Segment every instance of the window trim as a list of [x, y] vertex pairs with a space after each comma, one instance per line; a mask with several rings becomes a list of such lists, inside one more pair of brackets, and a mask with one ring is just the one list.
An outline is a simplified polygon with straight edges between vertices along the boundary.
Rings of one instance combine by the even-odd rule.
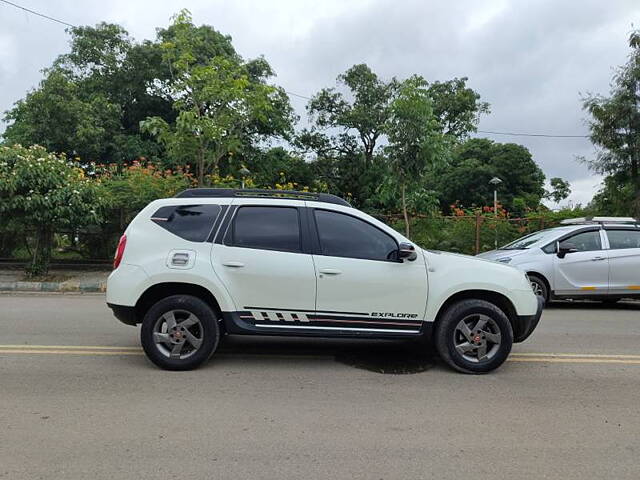
[[[244, 204], [236, 206], [230, 217], [226, 230], [222, 238], [222, 244], [229, 247], [278, 252], [301, 254], [307, 254], [309, 253], [305, 247], [306, 240], [304, 232], [304, 228], [303, 213], [300, 211], [302, 207], [287, 205]], [[235, 230], [235, 225], [238, 213], [241, 209], [246, 207], [261, 208], [284, 208], [296, 210], [298, 222], [299, 240], [299, 250], [290, 250], [279, 248], [272, 248], [240, 245], [234, 244]]]
[[[590, 228], [588, 229], [584, 229], [579, 231], [575, 231], [568, 234], [556, 240], [557, 243], [560, 243], [569, 240], [575, 236], [586, 233], [593, 232], [597, 232], [599, 238], [600, 244], [600, 248], [595, 250], [583, 250], [585, 251], [580, 250], [576, 253], [594, 252], [606, 250], [604, 244], [601, 231], [603, 229], [597, 228]], [[553, 253], [557, 253], [557, 249]]]
[[312, 235], [313, 243], [313, 255], [341, 258], [347, 258], [355, 260], [372, 261], [392, 263], [403, 263], [402, 259], [397, 258], [393, 259], [365, 258], [360, 257], [328, 255], [323, 253], [319, 230], [315, 213], [317, 211], [324, 211], [351, 217], [363, 222], [384, 234], [392, 240], [396, 246], [396, 251], [399, 250], [399, 242], [394, 236], [368, 221], [356, 215], [341, 211], [327, 208], [322, 208], [310, 207], [308, 212], [310, 229], [316, 233]]
[[[557, 254], [557, 250], [556, 246], [558, 242], [561, 242], [570, 238], [578, 234], [587, 232], [592, 231], [600, 231], [600, 228], [591, 226], [592, 227], [584, 227], [580, 229], [575, 230], [565, 234], [546, 244], [538, 248], [540, 248], [546, 255], [553, 254]], [[602, 234], [600, 234], [601, 250], [605, 250], [602, 235]], [[549, 252], [544, 251], [544, 249], [552, 245], [554, 245], [553, 251]]]
[[604, 229], [607, 242], [607, 249], [612, 251], [617, 250], [624, 250], [639, 249], [640, 247], [611, 248], [611, 242], [607, 231], [628, 231], [635, 232], [640, 235], [640, 229], [636, 228], [605, 227]]

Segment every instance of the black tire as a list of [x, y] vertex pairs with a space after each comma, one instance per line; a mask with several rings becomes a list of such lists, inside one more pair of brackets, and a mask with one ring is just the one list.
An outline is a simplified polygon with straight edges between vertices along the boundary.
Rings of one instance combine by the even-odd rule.
[[530, 274], [529, 278], [532, 288], [536, 294], [543, 297], [546, 305], [549, 301], [549, 290], [545, 281], [540, 277], [536, 275]]
[[[489, 372], [499, 367], [507, 358], [511, 350], [513, 342], [513, 330], [510, 322], [502, 310], [495, 305], [487, 301], [476, 299], [467, 299], [455, 303], [448, 308], [437, 322], [434, 334], [434, 343], [440, 356], [450, 367], [464, 373], [473, 374], [481, 374]], [[500, 342], [491, 344], [492, 353], [491, 357], [475, 361], [470, 361], [456, 348], [457, 342], [456, 337], [461, 333], [456, 329], [462, 320], [474, 322], [474, 318], [482, 318], [489, 318], [490, 328], [497, 331], [487, 333], [500, 334]]]
[[[143, 319], [141, 331], [141, 342], [146, 355], [154, 364], [163, 369], [179, 371], [195, 369], [212, 356], [218, 346], [220, 335], [220, 331], [216, 314], [208, 304], [199, 298], [189, 295], [174, 295], [164, 298], [156, 303], [148, 310]], [[182, 354], [185, 358], [174, 358], [168, 355], [170, 347], [176, 346], [169, 343], [157, 343], [154, 338], [158, 322], [164, 322], [165, 313], [171, 315], [178, 320], [180, 315], [191, 319], [190, 313], [198, 320], [197, 324], [186, 327], [191, 332], [184, 332], [185, 328], [181, 328], [184, 333], [177, 333], [182, 339], [186, 353]], [[186, 333], [195, 334], [200, 343], [196, 349], [188, 341]], [[180, 321], [176, 321], [176, 327], [180, 329]]]

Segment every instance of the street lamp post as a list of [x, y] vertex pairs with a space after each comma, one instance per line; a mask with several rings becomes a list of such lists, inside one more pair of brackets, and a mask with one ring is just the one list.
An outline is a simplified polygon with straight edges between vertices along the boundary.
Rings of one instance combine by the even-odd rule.
[[251, 172], [245, 167], [243, 165], [239, 172], [242, 178], [241, 184], [241, 188], [244, 189], [245, 187], [245, 179]]
[[497, 187], [502, 181], [499, 177], [494, 177], [488, 182], [493, 185], [494, 191], [494, 214], [496, 222], [495, 229], [495, 235], [494, 246], [496, 250], [498, 246], [498, 235], [497, 226], [498, 228], [497, 220], [498, 216], [497, 203]]

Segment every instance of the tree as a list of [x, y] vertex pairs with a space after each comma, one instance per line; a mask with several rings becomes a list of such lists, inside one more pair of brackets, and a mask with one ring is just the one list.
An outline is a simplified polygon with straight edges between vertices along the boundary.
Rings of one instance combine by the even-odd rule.
[[494, 142], [488, 139], [474, 138], [461, 143], [454, 148], [451, 162], [443, 167], [435, 178], [434, 188], [440, 192], [441, 206], [446, 212], [454, 202], [466, 207], [487, 205], [492, 202], [493, 188], [489, 183], [490, 179], [497, 176], [502, 182], [499, 187], [500, 200], [507, 210], [520, 214], [526, 213], [522, 210], [536, 208], [544, 194], [544, 174], [532, 158], [531, 154], [525, 147], [510, 143], [505, 144]]
[[591, 94], [584, 97], [584, 108], [591, 116], [589, 124], [591, 141], [600, 149], [595, 158], [585, 162], [596, 172], [609, 175], [619, 182], [621, 188], [628, 184], [632, 192], [632, 203], [628, 208], [628, 212], [640, 217], [640, 31], [636, 30], [628, 37], [631, 50], [627, 63], [618, 69], [612, 80], [609, 97]]
[[35, 228], [35, 241], [31, 263], [27, 266], [27, 272], [31, 275], [47, 274], [53, 241], [53, 232], [59, 228], [76, 229], [85, 225], [97, 223], [100, 219], [100, 211], [103, 206], [99, 184], [85, 176], [84, 171], [74, 162], [69, 160], [63, 155], [56, 155], [39, 146], [23, 147], [18, 144], [10, 147], [4, 146], [0, 147], [0, 216], [16, 219], [25, 231]]
[[391, 114], [385, 129], [389, 140], [389, 144], [386, 150], [389, 155], [392, 176], [399, 188], [406, 235], [410, 236], [410, 226], [407, 209], [407, 186], [418, 184], [429, 167], [433, 167], [440, 157], [445, 142], [440, 132], [438, 121], [434, 114], [431, 101], [427, 88], [427, 83], [422, 77], [414, 76], [402, 82], [390, 108]]
[[83, 95], [80, 87], [65, 72], [55, 69], [48, 73], [37, 89], [28, 93], [24, 100], [19, 100], [11, 111], [7, 112], [4, 121], [11, 122], [3, 136], [7, 144], [39, 144], [51, 151], [60, 153], [65, 152], [88, 159], [103, 161], [114, 136], [118, 134], [120, 129], [120, 107], [110, 102], [101, 92], [88, 96]]
[[[280, 112], [288, 102], [283, 99], [284, 91], [266, 84], [263, 79], [254, 77], [269, 71], [264, 64], [260, 65], [255, 62], [245, 64], [235, 55], [215, 55], [203, 63], [201, 47], [204, 27], [195, 28], [188, 11], [184, 10], [174, 17], [174, 22], [170, 28], [172, 34], [171, 41], [162, 42], [163, 59], [171, 72], [171, 79], [158, 88], [172, 101], [178, 117], [173, 125], [159, 117], [150, 117], [140, 123], [141, 129], [158, 138], [173, 158], [185, 162], [195, 159], [198, 184], [205, 185], [205, 176], [210, 173], [218, 175], [220, 161], [226, 156], [241, 150], [248, 136], [255, 134]], [[285, 116], [291, 113], [285, 108]]]
[[471, 132], [475, 132], [480, 115], [489, 113], [489, 103], [481, 101], [478, 93], [466, 86], [467, 78], [463, 77], [441, 82], [437, 81], [428, 86], [428, 90], [433, 106], [434, 113], [438, 119], [443, 133], [459, 139], [467, 137]]
[[[372, 164], [375, 150], [390, 115], [390, 105], [399, 83], [393, 78], [387, 82], [382, 81], [366, 64], [359, 64], [352, 67], [338, 77], [337, 82], [347, 87], [352, 101], [348, 101], [343, 94], [332, 88], [324, 88], [310, 100], [307, 106], [307, 110], [314, 123], [314, 130], [304, 132], [308, 143], [315, 138], [317, 146], [322, 144], [318, 140], [324, 139], [324, 148], [344, 153], [357, 153], [356, 145], [360, 144], [364, 170]], [[331, 141], [322, 133], [328, 129], [338, 129], [339, 134]]]
[[552, 177], [550, 181], [551, 190], [545, 192], [545, 198], [551, 199], [557, 204], [561, 201], [569, 197], [571, 193], [570, 183], [569, 182], [558, 177]]

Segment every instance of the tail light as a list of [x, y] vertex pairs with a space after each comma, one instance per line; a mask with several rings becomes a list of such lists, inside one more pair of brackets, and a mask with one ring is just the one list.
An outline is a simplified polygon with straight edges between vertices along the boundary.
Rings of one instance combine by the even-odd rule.
[[113, 267], [115, 269], [117, 269], [120, 264], [123, 257], [124, 252], [126, 245], [126, 239], [127, 241], [126, 235], [122, 235], [119, 240], [119, 241], [114, 258]]

